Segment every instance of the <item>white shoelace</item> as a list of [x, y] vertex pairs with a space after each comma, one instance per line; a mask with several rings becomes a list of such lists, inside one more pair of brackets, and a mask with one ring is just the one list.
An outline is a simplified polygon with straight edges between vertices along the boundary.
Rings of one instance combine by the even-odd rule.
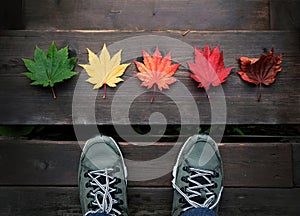
[[[220, 200], [223, 187], [221, 187], [221, 189], [219, 193], [220, 194], [216, 196], [216, 194], [210, 190], [207, 188], [209, 188], [213, 187], [215, 183], [208, 177], [213, 177], [214, 173], [214, 172], [209, 170], [197, 169], [193, 168], [189, 168], [189, 170], [195, 173], [195, 174], [189, 176], [187, 179], [188, 182], [193, 184], [194, 186], [187, 187], [186, 189], [186, 193], [181, 190], [175, 183], [175, 178], [172, 182], [174, 188], [179, 192], [190, 205], [190, 206], [187, 207], [183, 209], [183, 211], [187, 211], [188, 209], [201, 207], [206, 208], [212, 209], [216, 207]], [[199, 196], [202, 198], [204, 197], [200, 195], [203, 190], [202, 194], [205, 193], [207, 198], [206, 199], [203, 203], [199, 203], [195, 201], [191, 200], [194, 198]], [[202, 178], [208, 183], [202, 184], [198, 181], [194, 180], [197, 178]], [[189, 195], [185, 194], [188, 193]]]
[[[114, 170], [111, 168], [108, 169], [92, 171], [91, 171], [87, 173], [91, 180], [90, 183], [93, 188], [89, 193], [93, 198], [93, 201], [90, 203], [98, 209], [93, 211], [93, 210], [86, 212], [85, 216], [89, 214], [90, 213], [96, 213], [98, 212], [105, 213], [113, 215], [121, 215], [121, 212], [113, 208], [113, 204], [118, 203], [118, 201], [112, 197], [111, 193], [116, 191], [117, 189], [111, 187], [111, 185], [115, 183], [118, 180], [108, 174]], [[105, 178], [105, 183], [101, 185], [100, 178]]]

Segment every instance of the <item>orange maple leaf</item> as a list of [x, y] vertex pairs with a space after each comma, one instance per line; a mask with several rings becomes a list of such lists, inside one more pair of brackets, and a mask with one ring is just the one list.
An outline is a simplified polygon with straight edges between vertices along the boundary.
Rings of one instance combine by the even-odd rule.
[[163, 58], [158, 48], [157, 48], [151, 57], [146, 51], [142, 50], [143, 56], [143, 63], [136, 61], [134, 61], [139, 72], [134, 75], [139, 78], [142, 82], [141, 86], [145, 86], [149, 89], [153, 87], [153, 93], [150, 102], [152, 103], [154, 100], [156, 90], [156, 86], [161, 92], [164, 89], [169, 89], [169, 85], [175, 82], [177, 80], [173, 76], [176, 71], [181, 64], [171, 64], [171, 54], [170, 52]]

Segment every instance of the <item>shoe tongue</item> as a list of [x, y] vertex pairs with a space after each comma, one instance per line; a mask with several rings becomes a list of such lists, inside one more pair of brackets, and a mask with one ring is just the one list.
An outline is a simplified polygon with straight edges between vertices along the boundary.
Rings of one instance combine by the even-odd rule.
[[[201, 184], [202, 185], [208, 184], [209, 182], [203, 177], [196, 177], [198, 178], [194, 178], [193, 180]], [[191, 183], [191, 186], [197, 186], [195, 184]]]
[[206, 200], [208, 197], [205, 191], [203, 190], [198, 190], [198, 191], [201, 195], [202, 196], [198, 195], [200, 196], [196, 196], [190, 199], [198, 203], [199, 204], [203, 204]]
[[[104, 176], [100, 176], [102, 177], [98, 178], [98, 181], [103, 185], [107, 184], [108, 182], [106, 181], [106, 177]], [[107, 180], [109, 181], [109, 179]]]
[[[103, 216], [104, 214], [99, 212], [97, 213], [90, 213], [86, 216]], [[106, 214], [105, 213], [105, 215], [106, 215]]]
[[199, 196], [192, 198], [192, 200], [200, 204], [203, 204], [206, 200], [207, 198], [205, 193], [203, 193], [200, 198], [200, 196]]
[[[197, 189], [196, 191], [200, 193], [201, 195], [202, 196], [197, 196], [192, 198], [192, 200], [200, 204], [203, 204], [208, 197], [207, 196], [206, 192], [203, 187], [203, 189]], [[194, 181], [201, 184], [201, 185], [205, 185], [209, 183], [205, 178], [201, 176], [202, 177], [197, 177], [193, 178], [193, 182]], [[189, 187], [199, 186], [191, 182], [189, 183]], [[193, 171], [191, 174], [195, 174]], [[209, 178], [211, 177], [207, 176], [205, 177]]]

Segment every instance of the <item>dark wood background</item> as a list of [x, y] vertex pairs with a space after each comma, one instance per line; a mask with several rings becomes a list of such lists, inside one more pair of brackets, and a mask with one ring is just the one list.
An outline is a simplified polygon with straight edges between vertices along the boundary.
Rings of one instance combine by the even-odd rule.
[[[202, 48], [207, 44], [214, 46], [219, 44], [224, 53], [225, 66], [234, 68], [227, 82], [222, 85], [226, 100], [227, 116], [226, 125], [246, 125], [270, 127], [287, 125], [296, 128], [300, 125], [299, 103], [300, 39], [299, 35], [300, 23], [299, 13], [300, 1], [296, 0], [142, 0], [11, 0], [0, 3], [0, 125], [37, 126], [45, 125], [64, 128], [72, 126], [74, 117], [79, 126], [93, 124], [93, 119], [85, 116], [72, 116], [72, 103], [74, 91], [79, 75], [55, 87], [58, 98], [53, 101], [50, 89], [31, 85], [29, 79], [20, 74], [26, 70], [21, 58], [32, 58], [36, 44], [45, 51], [54, 40], [59, 48], [68, 45], [72, 55], [78, 57], [78, 63], [87, 63], [87, 47], [98, 53], [104, 42], [110, 45], [118, 41], [135, 36], [158, 35], [177, 39], [190, 45]], [[224, 183], [225, 187], [220, 210], [220, 216], [248, 215], [269, 216], [279, 215], [299, 216], [300, 176], [300, 153], [299, 136], [289, 136], [275, 133], [267, 136], [233, 136], [228, 140], [219, 144], [225, 171]], [[44, 140], [9, 137], [0, 137], [0, 215], [23, 216], [53, 215], [62, 216], [81, 216], [77, 186], [77, 176], [78, 162], [83, 142], [67, 141], [58, 136], [55, 140]], [[130, 181], [128, 190], [130, 215], [170, 215], [172, 198], [171, 177], [170, 173], [162, 177], [149, 181], [138, 182]], [[146, 92], [137, 98], [131, 108], [130, 120], [132, 125], [147, 125], [149, 117], [153, 112], [162, 112], [170, 125], [179, 125], [194, 120], [189, 113], [189, 101], [180, 92], [171, 100], [168, 96], [168, 90], [163, 94], [157, 94], [154, 104], [148, 103], [152, 92]], [[262, 89], [262, 101], [257, 103], [258, 87], [244, 82], [235, 73], [240, 69], [237, 60], [240, 56], [256, 57], [273, 47], [277, 53], [283, 53], [282, 71], [273, 85]], [[197, 84], [188, 77], [188, 69], [182, 66], [174, 76], [188, 88], [196, 102], [202, 125], [211, 125], [211, 106], [204, 90], [196, 88]], [[167, 141], [144, 147], [132, 145], [126, 142], [119, 142], [126, 158], [138, 160], [147, 160], [165, 154], [175, 143]], [[102, 100], [101, 96], [103, 92], [99, 90], [96, 102], [96, 123], [104, 127], [112, 124], [110, 111], [113, 98], [120, 87], [108, 90], [107, 100]], [[89, 102], [95, 93], [90, 84], [86, 83], [77, 92], [82, 98], [81, 110], [88, 110]], [[181, 50], [175, 45], [173, 55], [183, 62], [192, 55], [192, 51]], [[180, 122], [175, 102], [186, 105], [186, 122]], [[136, 70], [132, 63], [123, 77], [128, 80]], [[222, 99], [215, 89], [211, 91], [211, 100]], [[78, 65], [75, 69], [84, 78], [85, 73]], [[154, 172], [158, 167], [148, 167], [142, 169]], [[156, 44], [145, 44], [151, 50], [155, 49]], [[121, 118], [117, 123], [124, 126], [124, 122]], [[128, 92], [123, 92], [122, 98], [128, 96]], [[119, 103], [117, 110], [123, 106]], [[162, 49], [163, 53], [170, 51]]]

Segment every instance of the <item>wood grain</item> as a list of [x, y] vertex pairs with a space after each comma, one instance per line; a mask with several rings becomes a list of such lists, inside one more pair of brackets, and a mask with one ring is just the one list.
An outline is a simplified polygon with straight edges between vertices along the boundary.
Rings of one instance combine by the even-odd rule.
[[294, 182], [295, 186], [299, 187], [300, 185], [300, 143], [295, 143], [293, 146], [293, 166]]
[[[241, 125], [300, 124], [299, 104], [300, 98], [299, 74], [300, 68], [298, 0], [246, 0], [242, 1], [230, 0], [225, 1], [219, 0], [75, 0], [11, 0], [2, 2], [0, 9], [0, 29], [27, 29], [19, 31], [0, 31], [0, 125], [51, 125], [64, 127], [74, 125], [85, 133], [81, 140], [94, 135], [93, 125], [148, 125], [151, 114], [158, 112], [163, 113], [169, 125], [230, 124]], [[77, 183], [78, 163], [83, 143], [74, 141], [45, 141], [0, 138], [0, 215], [21, 216], [81, 216]], [[233, 143], [223, 143], [219, 145], [224, 165], [224, 193], [221, 201], [220, 216], [254, 216], [272, 216], [277, 215], [298, 216], [300, 210], [299, 203], [300, 189], [291, 187], [300, 187], [300, 146], [289, 141], [253, 143], [244, 140]], [[178, 82], [171, 87], [176, 92], [166, 91], [157, 94], [154, 104], [149, 103], [151, 92], [140, 93], [144, 90], [137, 79], [125, 88], [108, 89], [108, 96], [106, 100], [101, 99], [102, 90], [93, 91], [91, 86], [84, 81], [87, 77], [80, 67], [75, 68], [81, 74], [55, 87], [58, 96], [57, 100], [52, 100], [50, 89], [29, 85], [30, 81], [20, 73], [26, 70], [21, 58], [32, 58], [36, 44], [45, 51], [53, 40], [60, 47], [69, 45], [71, 55], [79, 57], [78, 63], [87, 63], [87, 47], [98, 53], [104, 41], [114, 53], [118, 47], [123, 49], [123, 56], [132, 56], [125, 61], [132, 63], [123, 77], [126, 84], [137, 70], [131, 60], [141, 56], [142, 49], [152, 52], [158, 45], [164, 55], [171, 50], [174, 61], [183, 63], [176, 75]], [[188, 77], [187, 61], [193, 61], [193, 45], [202, 48], [207, 44], [214, 46], [219, 44], [224, 51], [225, 65], [234, 68], [227, 82], [220, 88], [213, 89], [210, 93], [210, 101], [204, 91], [196, 88], [197, 84]], [[172, 202], [171, 175], [168, 171], [166, 175], [147, 181], [129, 181], [128, 195], [129, 199], [129, 214], [139, 216], [170, 215]], [[275, 84], [264, 88], [261, 102], [257, 103], [258, 88], [243, 81], [234, 73], [240, 69], [236, 59], [241, 56], [256, 57], [273, 47], [276, 53], [283, 53], [283, 70], [279, 75]], [[129, 165], [129, 176], [139, 175], [141, 170], [148, 173], [157, 173], [162, 168], [147, 162], [167, 153], [173, 146], [180, 147], [173, 142], [162, 142], [147, 146], [137, 146], [122, 142], [120, 145], [126, 159], [137, 161], [147, 161], [136, 166]], [[125, 102], [138, 93], [139, 95], [130, 105], [130, 113], [125, 113], [123, 109]], [[196, 111], [199, 115], [200, 121], [196, 119], [192, 109], [194, 104], [192, 98], [196, 101]], [[192, 96], [188, 97], [177, 83], [181, 82]], [[157, 125], [162, 125], [161, 116], [150, 119]], [[74, 93], [80, 99], [75, 106], [80, 112], [74, 111]], [[158, 36], [157, 40], [143, 40], [147, 35]], [[121, 40], [136, 37], [131, 44]], [[113, 108], [113, 101], [118, 95], [120, 99]], [[271, 29], [295, 31], [267, 31]], [[226, 106], [223, 96], [220, 92], [224, 91]], [[129, 122], [123, 117], [128, 114]], [[122, 117], [112, 120], [118, 114]], [[226, 122], [221, 116], [225, 113]], [[129, 137], [135, 137], [130, 134], [125, 134]]]
[[23, 12], [24, 8], [24, 4], [23, 4], [25, 0], [12, 0], [8, 1], [3, 1], [1, 2], [0, 13], [0, 30], [3, 29], [23, 29], [24, 27], [24, 16], [23, 18], [24, 13]]
[[[154, 112], [161, 112], [165, 117], [168, 124], [199, 124], [192, 110], [196, 102], [201, 124], [224, 124], [223, 116], [227, 114], [226, 124], [298, 124], [300, 120], [299, 110], [300, 94], [299, 77], [300, 65], [299, 42], [297, 33], [282, 31], [259, 31], [191, 32], [184, 37], [181, 32], [77, 32], [62, 31], [57, 32], [35, 31], [6, 31], [0, 33], [0, 124], [14, 125], [19, 124], [29, 125], [44, 124], [54, 125], [89, 124], [109, 125], [114, 124], [128, 125], [123, 107], [125, 103], [136, 94], [140, 95], [130, 104], [129, 119], [130, 124], [148, 124], [150, 115]], [[80, 67], [75, 67], [81, 74], [55, 87], [58, 98], [53, 101], [50, 89], [29, 85], [30, 81], [22, 74], [26, 69], [20, 58], [32, 58], [36, 44], [45, 50], [54, 39], [59, 48], [69, 44], [72, 54], [79, 57], [78, 63], [87, 63], [87, 47], [98, 53], [104, 41], [113, 48], [123, 48], [123, 56], [132, 56], [129, 62], [140, 56], [143, 48], [153, 52], [157, 44], [164, 54], [172, 49], [173, 60], [183, 63], [181, 69], [176, 73], [176, 77], [180, 82], [175, 83], [170, 90], [157, 95], [154, 104], [149, 103], [152, 92], [140, 93], [146, 90], [136, 78], [133, 82], [127, 82], [136, 71], [136, 67], [132, 64], [123, 77], [127, 86], [118, 92], [121, 85], [113, 89], [109, 88], [107, 100], [101, 99], [104, 90], [94, 91], [91, 85], [85, 82], [86, 74]], [[188, 77], [186, 61], [193, 61], [193, 45], [202, 48], [207, 44], [215, 46], [219, 43], [224, 52], [225, 66], [234, 68], [227, 82], [223, 84], [221, 88], [212, 88], [210, 102], [203, 89], [198, 89], [196, 83]], [[258, 56], [263, 52], [263, 48], [269, 49], [274, 47], [276, 53], [283, 53], [283, 71], [278, 75], [276, 83], [269, 87], [263, 87], [261, 103], [257, 103], [258, 87], [242, 81], [235, 72], [240, 69], [236, 59], [240, 56], [246, 56], [253, 57]], [[118, 119], [111, 120], [112, 101], [116, 93], [119, 97], [115, 106], [114, 116], [121, 115]], [[76, 87], [76, 97], [80, 99], [74, 106], [80, 111], [72, 114], [72, 105], [75, 87]], [[126, 47], [124, 39], [140, 42]], [[181, 82], [192, 96], [187, 96], [179, 85]], [[161, 118], [155, 119], [153, 123], [161, 124]], [[143, 41], [145, 36], [148, 40], [149, 33], [152, 41]], [[222, 95], [222, 90], [224, 91], [225, 99]], [[212, 112], [215, 116], [212, 121]], [[173, 97], [169, 97], [173, 91]]]
[[[41, 215], [46, 216], [50, 216], [54, 215], [65, 216], [69, 215], [76, 216], [82, 216], [81, 209], [79, 202], [78, 187], [0, 187], [0, 216], [37, 216]], [[248, 188], [225, 188], [223, 194], [220, 205], [219, 216], [250, 216], [254, 215], [259, 216], [272, 216], [276, 215], [287, 216], [297, 216], [300, 210], [298, 199], [300, 195], [300, 189], [284, 189]], [[170, 215], [173, 193], [171, 188], [135, 188], [128, 188], [129, 206], [129, 215], [142, 216], [147, 216], [160, 215], [165, 216]]]
[[229, 0], [225, 1], [217, 0], [172, 0], [174, 1], [164, 0], [159, 1], [153, 0], [77, 0], [73, 1], [69, 0], [46, 0], [42, 1], [34, 0], [25, 0], [25, 8], [24, 12], [25, 16], [26, 29], [90, 29], [94, 30], [105, 29], [134, 30], [167, 30], [171, 29], [182, 30], [223, 30], [242, 29], [265, 30], [269, 29], [269, 0], [252, 0], [243, 1]]
[[298, 0], [287, 0], [283, 1], [277, 0], [270, 0], [270, 21], [271, 29], [281, 30], [285, 29], [286, 30], [300, 30], [300, 13], [299, 15], [300, 1]]
[[[40, 141], [34, 140], [30, 141], [20, 140], [0, 140], [0, 169], [6, 175], [0, 175], [0, 185], [77, 185], [77, 176], [79, 159], [81, 152], [80, 147], [77, 142], [71, 141]], [[291, 187], [293, 183], [291, 145], [283, 143], [240, 143], [225, 143], [220, 145], [220, 150], [224, 166], [224, 185], [237, 187]], [[173, 147], [174, 143], [157, 143], [153, 145], [145, 146], [130, 145], [127, 143], [119, 143], [126, 159], [137, 161], [137, 164], [128, 164], [129, 177], [139, 175], [141, 170], [148, 173], [160, 173], [161, 167], [159, 166], [153, 167], [151, 160], [167, 153]], [[147, 181], [130, 181], [129, 186], [171, 186], [171, 171], [177, 155], [177, 152], [171, 160], [164, 163], [170, 163], [169, 172], [160, 178]], [[141, 163], [148, 160], [150, 162]]]

